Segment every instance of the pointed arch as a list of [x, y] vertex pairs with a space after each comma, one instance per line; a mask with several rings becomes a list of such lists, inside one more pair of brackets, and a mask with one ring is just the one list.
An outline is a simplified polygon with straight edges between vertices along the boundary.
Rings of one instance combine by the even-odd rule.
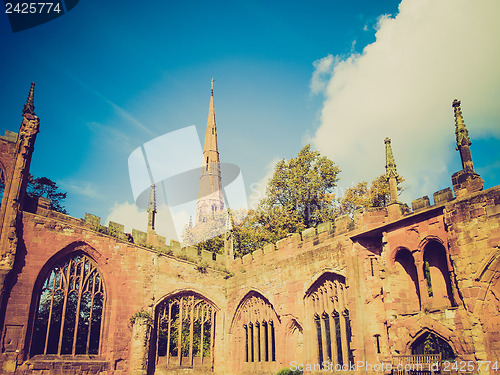
[[29, 345], [29, 352], [31, 357], [38, 355], [99, 355], [103, 328], [103, 319], [106, 302], [106, 293], [105, 282], [99, 267], [95, 261], [85, 250], [86, 246], [71, 246], [64, 249], [51, 258], [42, 268], [35, 284], [32, 298], [33, 314], [33, 322], [31, 326]]
[[455, 351], [450, 343], [437, 333], [431, 330], [425, 329], [418, 334], [410, 345], [411, 355], [434, 354], [440, 354], [443, 361], [451, 361], [455, 360], [456, 356]]
[[278, 315], [275, 311], [272, 302], [259, 291], [256, 289], [252, 289], [248, 291], [240, 301], [237, 306], [231, 322], [230, 329], [230, 334], [234, 328], [238, 324], [237, 319], [241, 317], [241, 313], [245, 305], [249, 303], [249, 300], [254, 299], [261, 300], [264, 305], [269, 306], [273, 313], [269, 315], [273, 317], [270, 319], [276, 319], [280, 323], [281, 323], [280, 319]]
[[235, 356], [240, 364], [243, 363], [250, 365], [254, 363], [276, 362], [276, 339], [281, 323], [280, 319], [269, 300], [260, 293], [254, 290], [250, 290], [242, 299], [239, 303], [231, 323], [230, 332], [234, 337]]
[[351, 325], [347, 299], [346, 280], [344, 276], [331, 272], [325, 272], [318, 277], [308, 289], [304, 297], [307, 318], [311, 327], [309, 340], [316, 343], [316, 347], [314, 359], [321, 363], [326, 360], [341, 365], [354, 361], [353, 353], [351, 349]]
[[426, 238], [423, 248], [423, 272], [427, 282], [427, 289], [429, 297], [433, 297], [433, 303], [437, 306], [456, 306], [452, 286], [449, 269], [446, 249], [441, 241], [435, 238]]
[[417, 269], [415, 264], [415, 260], [410, 250], [404, 247], [399, 247], [395, 253], [394, 266], [396, 272], [392, 279], [393, 288], [390, 289], [399, 296], [403, 296], [405, 300], [403, 306], [408, 307], [410, 311], [420, 310], [421, 306], [421, 299], [419, 282]]
[[153, 352], [155, 356], [154, 361], [155, 366], [162, 369], [176, 367], [213, 369], [214, 359], [216, 314], [219, 310], [215, 303], [197, 291], [191, 290], [179, 290], [168, 294], [161, 298], [155, 307], [155, 328], [153, 336], [154, 348]]

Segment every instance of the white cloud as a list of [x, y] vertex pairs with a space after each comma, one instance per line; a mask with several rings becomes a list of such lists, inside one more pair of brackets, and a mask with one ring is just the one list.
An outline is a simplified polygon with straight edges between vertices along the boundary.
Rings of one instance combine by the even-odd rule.
[[318, 93], [323, 91], [326, 87], [328, 77], [331, 72], [334, 61], [332, 54], [327, 56], [315, 61], [313, 64], [315, 68], [311, 81], [310, 88], [313, 93]]
[[134, 204], [127, 202], [119, 203], [115, 202], [105, 222], [113, 221], [125, 225], [125, 232], [131, 232], [132, 229], [136, 229], [144, 231], [146, 230], [147, 226], [148, 215], [146, 211], [141, 210]]
[[103, 196], [98, 191], [92, 184], [87, 182], [86, 184], [78, 183], [69, 180], [65, 180], [60, 183], [64, 190], [70, 191], [70, 192], [88, 197], [89, 198], [100, 198]]
[[311, 92], [318, 92], [327, 71], [333, 68], [324, 91], [325, 97], [320, 126], [311, 140], [315, 147], [333, 159], [342, 169], [340, 185], [348, 186], [363, 180], [370, 180], [385, 172], [384, 137], [390, 136], [399, 173], [406, 179], [407, 191], [404, 198], [410, 200], [450, 185], [450, 175], [459, 169], [459, 155], [454, 149], [454, 121], [451, 103], [454, 98], [460, 98], [465, 121], [472, 139], [487, 135], [500, 138], [499, 116], [497, 108], [500, 95], [500, 45], [497, 40], [500, 33], [500, 3], [496, 0], [402, 0], [397, 17], [381, 16], [377, 23], [376, 41], [365, 48], [362, 54], [353, 53], [345, 57], [327, 56], [314, 63], [316, 69], [312, 76]]

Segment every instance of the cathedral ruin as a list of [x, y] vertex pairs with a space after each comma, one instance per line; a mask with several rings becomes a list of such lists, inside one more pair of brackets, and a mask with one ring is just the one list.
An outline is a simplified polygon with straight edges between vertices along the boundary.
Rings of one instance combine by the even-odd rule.
[[[494, 374], [500, 365], [500, 185], [483, 191], [483, 179], [474, 171], [470, 139], [458, 100], [453, 101], [457, 147], [463, 168], [452, 175], [452, 187], [414, 200], [409, 213], [397, 199], [398, 174], [390, 140], [386, 139], [386, 175], [391, 188], [391, 200], [387, 207], [363, 210], [294, 234], [238, 259], [233, 256], [230, 231], [226, 236], [226, 245], [219, 255], [182, 246], [174, 240], [167, 244], [154, 230], [155, 204], [150, 205], [148, 233], [134, 230], [128, 238], [121, 224], [110, 222], [106, 227], [91, 213], [80, 219], [49, 210], [49, 200], [40, 197], [35, 204], [25, 204], [25, 191], [36, 138], [41, 123], [35, 113], [33, 84], [22, 112], [22, 122], [17, 134], [8, 130], [0, 138], [0, 175], [4, 188], [0, 212], [0, 344], [0, 373], [21, 375], [84, 374], [93, 375], [160, 374], [273, 374], [285, 367], [319, 373], [338, 371], [360, 374], [445, 373]], [[212, 90], [201, 179], [221, 187], [220, 173], [216, 172], [219, 160]], [[202, 221], [207, 212], [224, 210], [223, 200], [217, 188], [208, 193], [200, 191], [195, 221]]]

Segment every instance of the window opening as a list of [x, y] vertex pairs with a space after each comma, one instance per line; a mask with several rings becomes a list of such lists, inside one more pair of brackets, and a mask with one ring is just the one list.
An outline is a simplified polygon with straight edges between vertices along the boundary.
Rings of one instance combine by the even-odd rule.
[[244, 332], [240, 337], [245, 340], [245, 344], [240, 346], [241, 350], [245, 350], [245, 362], [262, 362], [275, 361], [275, 327], [271, 318], [275, 313], [268, 301], [258, 295], [254, 294], [245, 300], [237, 311], [236, 315], [239, 327], [243, 327]]
[[161, 365], [186, 367], [201, 366], [211, 366], [213, 353], [215, 318], [215, 308], [206, 300], [194, 294], [187, 293], [171, 297], [160, 304], [158, 312], [157, 351], [157, 363]]
[[43, 283], [37, 307], [30, 352], [32, 356], [40, 354], [49, 355], [85, 355], [98, 354], [101, 334], [101, 323], [105, 300], [105, 292], [103, 280], [94, 262], [88, 257], [80, 252], [70, 258], [66, 258], [50, 270]]

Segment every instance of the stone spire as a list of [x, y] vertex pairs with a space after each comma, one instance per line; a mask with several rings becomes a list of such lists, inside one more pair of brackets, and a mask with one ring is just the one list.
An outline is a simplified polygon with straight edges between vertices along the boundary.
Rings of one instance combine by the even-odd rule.
[[387, 137], [385, 138], [386, 156], [386, 178], [389, 183], [390, 195], [390, 203], [394, 203], [398, 201], [397, 184], [400, 179], [400, 177], [397, 172], [391, 146], [391, 140]]
[[147, 211], [148, 211], [148, 232], [150, 231], [154, 231], [155, 229], [155, 217], [157, 212], [156, 207], [156, 199], [155, 188], [155, 184], [151, 184], [151, 189], [150, 198]]
[[463, 170], [467, 171], [474, 172], [474, 169], [471, 155], [470, 146], [472, 143], [469, 137], [467, 129], [464, 122], [460, 106], [461, 102], [455, 99], [452, 104], [453, 109], [454, 107], [455, 125], [455, 132], [457, 145], [456, 150], [460, 152], [461, 159]]
[[213, 84], [212, 78], [211, 94], [207, 124], [203, 155], [202, 166], [200, 181], [195, 224], [205, 221], [207, 217], [211, 217], [212, 213], [218, 212], [224, 210], [224, 203], [222, 191], [222, 183], [218, 147], [214, 105]]
[[484, 181], [474, 170], [470, 147], [472, 143], [469, 137], [468, 131], [464, 122], [460, 106], [461, 102], [459, 100], [455, 99], [452, 104], [454, 110], [456, 143], [456, 149], [460, 154], [462, 166], [462, 170], [457, 172], [452, 175], [452, 183], [455, 194], [457, 198], [474, 192], [481, 191], [483, 188]]
[[35, 115], [34, 110], [35, 109], [34, 104], [34, 91], [35, 83], [33, 82], [32, 81], [31, 86], [27, 100], [26, 104], [25, 104], [22, 112], [23, 114], [23, 116], [27, 114], [34, 116]]

